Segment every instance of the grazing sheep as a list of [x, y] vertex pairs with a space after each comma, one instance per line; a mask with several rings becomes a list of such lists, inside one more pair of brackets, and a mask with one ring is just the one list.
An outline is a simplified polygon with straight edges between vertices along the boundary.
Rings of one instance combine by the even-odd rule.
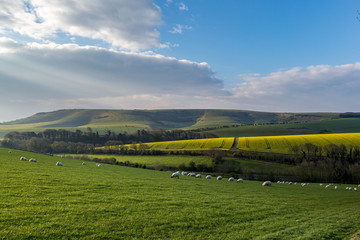
[[184, 176], [185, 176], [189, 173], [183, 171], [181, 174]]
[[262, 186], [271, 186], [271, 181], [266, 181], [264, 182], [263, 182]]
[[352, 187], [348, 187], [350, 188], [347, 190], [351, 191], [352, 189]]
[[82, 162], [82, 165], [87, 165], [86, 162]]
[[287, 184], [291, 185], [294, 183], [290, 182]]
[[212, 176], [211, 175], [207, 175], [206, 178], [207, 179], [211, 179]]
[[236, 180], [238, 181], [236, 182], [239, 182], [243, 183], [243, 179], [241, 178], [240, 178]]
[[357, 191], [359, 189], [355, 188], [354, 187], [354, 191]]
[[58, 161], [56, 164], [56, 166], [63, 166], [63, 164], [62, 163]]
[[178, 178], [179, 180], [180, 172], [178, 171], [173, 173], [172, 172], [171, 178]]
[[10, 150], [7, 152], [11, 154], [13, 152]]
[[234, 181], [234, 178], [232, 177], [231, 176], [228, 180], [229, 182]]
[[29, 159], [29, 162], [37, 162], [37, 160], [33, 158]]
[[222, 180], [222, 176], [218, 176], [217, 179], [218, 180]]
[[320, 182], [320, 186], [323, 186], [322, 182], [321, 184]]
[[306, 183], [302, 183], [301, 186], [304, 187], [308, 185]]
[[197, 178], [201, 178], [201, 174], [196, 174], [195, 178], [196, 177]]
[[96, 163], [96, 166], [101, 167], [102, 167], [102, 165], [98, 163]]
[[196, 176], [196, 173], [188, 173], [187, 177], [188, 176], [189, 176], [193, 177]]
[[360, 184], [358, 186], [360, 189]]
[[338, 189], [338, 186], [334, 186], [334, 189]]
[[27, 159], [26, 158], [22, 156], [21, 158], [20, 156], [20, 160], [23, 161], [27, 161]]
[[325, 186], [326, 189], [331, 187], [330, 186], [329, 184]]
[[346, 187], [346, 190], [349, 190], [349, 187]]

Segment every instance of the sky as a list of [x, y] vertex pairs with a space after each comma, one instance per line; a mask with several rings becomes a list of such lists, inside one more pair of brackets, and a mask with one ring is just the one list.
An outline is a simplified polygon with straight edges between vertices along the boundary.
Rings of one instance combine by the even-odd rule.
[[36, 113], [66, 109], [232, 109], [279, 112], [339, 112], [360, 111], [360, 16], [360, 2], [356, 0], [303, 0], [299, 1], [275, 0], [91, 0], [0, 0], [0, 123], [30, 116]]

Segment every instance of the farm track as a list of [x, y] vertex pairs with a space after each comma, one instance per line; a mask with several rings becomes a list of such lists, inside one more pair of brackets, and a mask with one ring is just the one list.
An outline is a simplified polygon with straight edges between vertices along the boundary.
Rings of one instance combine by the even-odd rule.
[[235, 151], [239, 149], [237, 149], [238, 141], [238, 137], [235, 137], [234, 140], [232, 147], [229, 149]]

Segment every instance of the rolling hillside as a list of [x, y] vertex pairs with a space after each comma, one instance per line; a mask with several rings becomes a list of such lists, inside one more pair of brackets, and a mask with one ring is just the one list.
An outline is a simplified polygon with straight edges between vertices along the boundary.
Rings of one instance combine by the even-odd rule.
[[57, 129], [61, 128], [69, 130], [75, 130], [77, 129], [84, 130], [90, 126], [94, 131], [104, 132], [110, 130], [117, 132], [125, 132], [132, 133], [140, 129], [184, 129], [215, 128], [215, 127], [251, 124], [294, 122], [321, 121], [339, 118], [339, 113], [275, 113], [235, 110], [157, 110], [94, 110], [77, 109], [73, 110], [60, 110], [52, 112], [43, 113], [39, 113], [27, 118], [0, 124], [0, 137], [3, 137], [7, 132], [14, 131], [33, 131], [38, 132], [50, 128]]

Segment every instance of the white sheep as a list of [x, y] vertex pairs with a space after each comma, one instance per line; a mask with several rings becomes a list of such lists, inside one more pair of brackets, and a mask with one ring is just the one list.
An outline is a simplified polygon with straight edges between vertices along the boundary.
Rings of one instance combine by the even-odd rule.
[[33, 158], [29, 159], [29, 162], [37, 162], [37, 160]]
[[178, 178], [179, 180], [180, 172], [178, 171], [173, 173], [172, 172], [171, 178]]
[[271, 181], [266, 181], [264, 182], [263, 182], [262, 186], [271, 186]]
[[201, 178], [201, 174], [196, 174], [195, 178], [196, 177], [197, 178]]
[[338, 189], [338, 186], [334, 186], [334, 189]]
[[294, 183], [290, 182], [287, 184], [291, 185]]
[[228, 180], [229, 182], [234, 181], [234, 178], [232, 177], [231, 176]]
[[320, 182], [320, 186], [323, 186], [322, 182], [321, 184]]
[[241, 178], [240, 178], [236, 180], [238, 181], [236, 182], [239, 182], [243, 183], [243, 179]]
[[27, 161], [27, 159], [26, 158], [22, 156], [21, 158], [20, 156], [20, 160], [23, 161]]
[[346, 187], [346, 190], [349, 190], [349, 187]]
[[102, 167], [102, 165], [98, 163], [96, 163], [97, 168], [98, 167]]
[[58, 161], [56, 164], [56, 166], [63, 166], [63, 163], [62, 163]]
[[352, 187], [348, 187], [350, 188], [347, 190], [351, 191], [352, 189]]
[[305, 183], [301, 183], [302, 188], [303, 187], [306, 187], [308, 185]]
[[7, 152], [11, 154], [13, 152], [10, 150]]
[[355, 188], [354, 187], [354, 191], [357, 191], [359, 189]]
[[218, 180], [222, 180], [222, 176], [218, 176], [217, 179]]
[[358, 186], [360, 189], [360, 184]]
[[184, 176], [185, 176], [189, 173], [183, 171], [181, 174]]
[[211, 179], [212, 176], [211, 175], [207, 175], [206, 178], [207, 179]]
[[195, 177], [196, 175], [196, 173], [188, 173], [187, 177], [188, 176]]
[[87, 165], [86, 162], [82, 162], [82, 165]]
[[325, 186], [326, 190], [328, 188], [330, 188], [330, 184], [329, 184]]

